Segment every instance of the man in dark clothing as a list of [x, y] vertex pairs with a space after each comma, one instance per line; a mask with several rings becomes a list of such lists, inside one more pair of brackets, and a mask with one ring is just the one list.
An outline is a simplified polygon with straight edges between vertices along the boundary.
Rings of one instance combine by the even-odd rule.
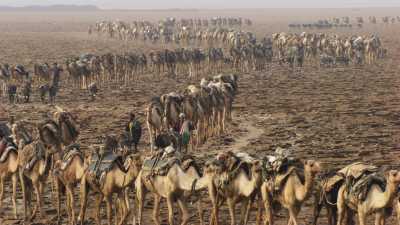
[[17, 86], [13, 84], [9, 84], [7, 90], [8, 88], [7, 92], [8, 90], [8, 96], [10, 104], [12, 104], [16, 102], [17, 88]]
[[55, 102], [55, 98], [57, 94], [59, 87], [60, 78], [61, 72], [64, 70], [60, 67], [59, 67], [57, 63], [54, 63], [51, 69], [50, 70], [51, 74], [51, 78], [49, 90], [49, 95], [51, 104], [53, 104]]
[[140, 122], [136, 119], [135, 114], [131, 113], [130, 116], [129, 121], [126, 127], [126, 132], [128, 132], [130, 139], [131, 146], [133, 143], [136, 151], [137, 151], [137, 146], [140, 140], [142, 134], [142, 130]]

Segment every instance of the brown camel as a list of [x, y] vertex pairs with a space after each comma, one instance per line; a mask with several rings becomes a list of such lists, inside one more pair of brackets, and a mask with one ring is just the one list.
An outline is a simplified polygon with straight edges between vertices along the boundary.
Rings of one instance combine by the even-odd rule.
[[154, 147], [154, 140], [157, 135], [160, 134], [163, 126], [163, 118], [162, 120], [163, 114], [163, 108], [159, 98], [153, 98], [151, 103], [150, 104], [147, 108], [146, 113], [146, 121], [148, 128], [151, 147], [151, 151], [153, 151]]
[[54, 116], [54, 121], [58, 124], [59, 132], [61, 139], [61, 141], [64, 146], [68, 146], [76, 141], [79, 134], [79, 129], [76, 120], [77, 119], [72, 113], [65, 111], [59, 107], [56, 106], [57, 111], [54, 113], [53, 118]]
[[75, 148], [68, 151], [72, 151], [62, 160], [57, 161], [54, 166], [53, 173], [64, 186], [66, 190], [66, 196], [67, 210], [69, 222], [70, 225], [76, 224], [75, 218], [74, 203], [74, 188], [81, 180], [87, 168], [87, 166], [84, 162], [83, 156], [81, 152]]
[[[299, 176], [294, 167], [288, 168], [288, 172], [284, 176], [280, 185], [280, 191], [277, 193], [275, 193], [275, 187], [270, 186], [266, 180], [261, 187], [261, 192], [262, 198], [264, 202], [264, 206], [266, 211], [265, 218], [265, 224], [273, 225], [272, 210], [272, 201], [276, 200], [285, 208], [289, 211], [289, 216], [288, 225], [297, 225], [297, 216], [301, 208], [303, 202], [308, 199], [312, 191], [316, 174], [320, 172], [321, 168], [319, 163], [312, 160], [308, 160], [304, 162], [304, 184], [301, 180]], [[276, 183], [279, 177], [276, 177], [274, 183]], [[274, 199], [270, 197], [274, 195]]]
[[1, 140], [1, 135], [0, 137], [0, 153], [0, 167], [0, 211], [2, 208], [2, 203], [4, 191], [4, 184], [7, 178], [8, 179], [11, 175], [12, 183], [12, 188], [13, 192], [12, 197], [13, 208], [14, 218], [17, 219], [16, 195], [16, 191], [18, 176], [18, 154], [16, 149], [15, 146], [7, 146], [6, 140]]
[[[337, 225], [337, 203], [338, 193], [340, 188], [345, 182], [346, 176], [351, 176], [357, 179], [362, 176], [366, 174], [374, 172], [379, 169], [375, 166], [371, 165], [360, 162], [355, 162], [337, 171], [330, 171], [320, 176], [321, 180], [317, 185], [318, 191], [315, 192], [314, 216], [312, 224], [317, 225], [317, 220], [321, 210], [323, 206], [327, 209], [328, 225]], [[347, 224], [354, 224], [353, 217], [351, 216], [347, 216]]]
[[[367, 215], [375, 212], [375, 225], [384, 225], [386, 219], [390, 214], [387, 213], [387, 210], [392, 207], [397, 195], [400, 182], [400, 172], [396, 170], [390, 170], [386, 175], [386, 189], [383, 191], [379, 185], [373, 182], [368, 189], [365, 195], [365, 199], [360, 198], [359, 195], [355, 195], [352, 193], [352, 189], [349, 191], [345, 184], [339, 189], [337, 205], [338, 209], [338, 225], [343, 225], [346, 211], [350, 209], [357, 212], [360, 225], [365, 225]], [[359, 181], [354, 184], [357, 185]]]
[[[239, 224], [243, 225], [247, 224], [251, 204], [261, 185], [262, 181], [262, 177], [261, 173], [262, 163], [258, 160], [254, 160], [253, 162], [249, 162], [243, 163], [244, 162], [235, 163], [233, 168], [230, 168], [220, 175], [219, 184], [216, 188], [216, 190], [209, 190], [210, 197], [213, 204], [213, 211], [211, 220], [211, 224], [218, 225], [218, 210], [222, 202], [218, 202], [226, 200], [228, 206], [231, 219], [231, 225], [236, 225], [235, 208], [237, 202], [241, 202], [241, 219]], [[251, 166], [251, 176], [250, 178], [246, 171], [246, 166]]]
[[[173, 205], [174, 200], [177, 201], [182, 213], [181, 225], [186, 225], [189, 219], [189, 215], [186, 204], [186, 197], [189, 191], [190, 192], [202, 190], [208, 187], [212, 182], [216, 170], [215, 167], [210, 165], [205, 168], [203, 177], [198, 177], [198, 172], [189, 171], [184, 171], [181, 166], [175, 163], [169, 169], [166, 175], [163, 176], [159, 175], [152, 175], [150, 171], [141, 170], [135, 182], [136, 191], [138, 202], [138, 217], [139, 225], [142, 225], [142, 214], [145, 196], [147, 192], [153, 193], [155, 202], [153, 210], [153, 220], [158, 225], [160, 224], [159, 217], [159, 203], [162, 197], [167, 199], [168, 211], [168, 223], [172, 225], [174, 224]], [[201, 214], [201, 209], [198, 210]], [[201, 222], [202, 224], [202, 218], [200, 218]]]
[[[32, 220], [35, 216], [38, 209], [42, 218], [47, 219], [47, 215], [43, 209], [43, 191], [45, 183], [49, 174], [51, 161], [51, 155], [46, 149], [44, 144], [40, 141], [35, 141], [30, 144], [26, 145], [23, 149], [19, 150], [18, 162], [19, 170], [19, 174], [22, 190], [24, 205], [24, 216], [25, 220]], [[27, 212], [28, 208], [28, 204], [31, 201], [30, 196], [31, 194], [29, 188], [32, 184], [34, 191], [36, 195], [36, 204], [34, 209], [29, 218]], [[36, 157], [36, 161], [35, 159], [32, 163], [32, 157]], [[33, 164], [28, 167], [27, 169], [28, 164]]]
[[106, 172], [103, 183], [98, 181], [93, 173], [87, 172], [82, 177], [80, 186], [81, 198], [81, 203], [80, 214], [78, 219], [80, 224], [83, 225], [84, 223], [85, 215], [87, 207], [87, 201], [89, 190], [89, 188], [94, 191], [97, 195], [96, 202], [96, 221], [98, 225], [102, 224], [101, 223], [100, 218], [100, 205], [103, 199], [105, 199], [107, 207], [107, 213], [108, 225], [112, 225], [112, 219], [111, 215], [112, 209], [111, 202], [112, 204], [112, 194], [117, 192], [118, 196], [118, 200], [122, 208], [122, 217], [118, 223], [119, 225], [123, 224], [128, 212], [124, 194], [127, 187], [133, 183], [139, 173], [141, 166], [141, 160], [140, 156], [136, 155], [131, 155], [127, 157], [125, 164], [125, 168], [120, 168], [115, 162], [110, 171]]

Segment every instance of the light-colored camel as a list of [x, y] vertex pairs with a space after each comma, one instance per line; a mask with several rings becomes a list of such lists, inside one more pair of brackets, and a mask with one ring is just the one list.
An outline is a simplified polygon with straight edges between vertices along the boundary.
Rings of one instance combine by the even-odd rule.
[[209, 190], [209, 194], [213, 205], [213, 210], [212, 214], [211, 223], [212, 224], [218, 225], [218, 210], [220, 206], [221, 200], [227, 202], [231, 219], [231, 225], [236, 225], [235, 209], [236, 203], [241, 202], [241, 219], [239, 224], [243, 225], [247, 224], [250, 208], [255, 196], [260, 188], [262, 181], [262, 164], [259, 160], [255, 160], [255, 161], [251, 163], [251, 178], [247, 173], [243, 167], [236, 167], [232, 170], [225, 171], [224, 173], [220, 174], [219, 183], [219, 187], [212, 187], [217, 189], [215, 190]]
[[53, 173], [61, 182], [64, 186], [66, 190], [66, 196], [67, 210], [69, 222], [70, 225], [74, 225], [76, 221], [75, 222], [74, 199], [74, 189], [81, 180], [88, 166], [84, 163], [84, 159], [82, 154], [76, 153], [70, 160], [67, 165], [64, 166], [63, 163], [67, 163], [60, 160], [56, 162], [54, 166]]
[[15, 220], [17, 217], [16, 194], [16, 190], [18, 178], [18, 155], [17, 151], [12, 150], [8, 153], [6, 160], [0, 163], [0, 211], [2, 208], [2, 203], [4, 191], [4, 184], [7, 178], [8, 179], [11, 175], [12, 183], [12, 189], [13, 191], [12, 196], [13, 210]]
[[154, 140], [157, 135], [160, 134], [163, 126], [163, 118], [162, 120], [163, 114], [163, 108], [159, 100], [160, 99], [154, 99], [147, 108], [146, 111], [146, 121], [148, 128], [149, 132], [149, 136], [151, 147], [151, 151], [155, 150], [154, 149]]
[[94, 174], [87, 172], [84, 175], [81, 180], [80, 189], [81, 195], [80, 193], [81, 203], [80, 212], [78, 220], [81, 225], [85, 224], [84, 223], [85, 215], [87, 207], [87, 201], [89, 190], [89, 188], [94, 191], [97, 195], [96, 200], [96, 221], [98, 225], [102, 224], [101, 223], [100, 218], [100, 205], [103, 199], [105, 199], [107, 207], [107, 213], [108, 225], [112, 225], [112, 214], [111, 216], [112, 208], [112, 194], [117, 192], [119, 202], [122, 208], [122, 217], [118, 223], [119, 225], [123, 224], [128, 212], [124, 194], [127, 187], [133, 183], [139, 173], [141, 166], [141, 160], [140, 156], [136, 155], [131, 155], [126, 159], [125, 164], [125, 171], [121, 170], [121, 169], [115, 162], [111, 170], [106, 173], [103, 183], [100, 185]]
[[[32, 143], [27, 145], [21, 150], [19, 150], [18, 164], [19, 168], [19, 174], [22, 190], [23, 199], [24, 203], [24, 216], [25, 220], [32, 220], [35, 216], [38, 209], [42, 218], [47, 219], [47, 215], [43, 209], [43, 191], [47, 178], [49, 174], [51, 161], [51, 156], [47, 151], [44, 158], [38, 158], [30, 170], [26, 170], [26, 164], [31, 158], [25, 158], [31, 156], [30, 152], [35, 152], [35, 155], [39, 147], [43, 152], [45, 148], [44, 145], [41, 141], [35, 141]], [[28, 204], [31, 200], [30, 195], [31, 195], [30, 188], [32, 184], [34, 191], [36, 195], [36, 204], [34, 209], [29, 218], [28, 217]]]
[[397, 195], [400, 182], [400, 172], [396, 170], [392, 170], [387, 173], [386, 178], [386, 188], [383, 192], [380, 186], [376, 184], [372, 184], [367, 193], [364, 201], [360, 199], [347, 190], [346, 185], [344, 185], [339, 189], [337, 206], [338, 208], [338, 225], [343, 225], [345, 217], [346, 210], [352, 210], [357, 212], [360, 225], [365, 225], [367, 215], [375, 212], [375, 225], [384, 225], [388, 214], [384, 211], [392, 207]]
[[[289, 211], [289, 216], [288, 225], [297, 225], [297, 216], [300, 211], [302, 205], [304, 201], [308, 199], [312, 191], [314, 184], [314, 179], [316, 175], [321, 171], [320, 164], [317, 162], [312, 160], [308, 160], [304, 162], [304, 176], [305, 180], [303, 184], [299, 176], [294, 169], [289, 168], [288, 171], [292, 171], [288, 176], [284, 182], [281, 187], [282, 187], [278, 193], [275, 193], [275, 188], [267, 183], [267, 181], [263, 182], [261, 189], [261, 193], [264, 205], [266, 211], [265, 218], [265, 224], [273, 225], [272, 210], [272, 201], [276, 200], [285, 208]], [[271, 196], [275, 196], [273, 200]], [[274, 193], [274, 195], [270, 194]]]
[[141, 170], [135, 182], [137, 198], [138, 200], [138, 219], [139, 225], [142, 225], [142, 214], [144, 205], [144, 201], [146, 193], [149, 192], [153, 193], [155, 202], [153, 210], [153, 216], [154, 222], [158, 225], [160, 224], [159, 217], [159, 204], [161, 197], [166, 198], [168, 207], [168, 223], [172, 225], [174, 224], [173, 209], [173, 204], [174, 200], [177, 201], [182, 213], [182, 220], [181, 224], [184, 225], [188, 223], [189, 215], [186, 204], [186, 197], [188, 192], [197, 191], [207, 188], [212, 182], [216, 170], [214, 166], [207, 166], [204, 170], [204, 177], [199, 178], [198, 173], [190, 170], [185, 171], [177, 164], [173, 164], [165, 176], [156, 175], [150, 175], [151, 171], [147, 171]]

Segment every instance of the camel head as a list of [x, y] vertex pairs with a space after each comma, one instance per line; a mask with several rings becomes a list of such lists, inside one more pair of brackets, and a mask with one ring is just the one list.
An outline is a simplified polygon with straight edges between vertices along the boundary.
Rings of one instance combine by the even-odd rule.
[[313, 176], [314, 176], [320, 172], [321, 172], [321, 168], [320, 163], [313, 160], [306, 160], [304, 163], [304, 168], [305, 172], [307, 172]]
[[400, 183], [400, 171], [394, 170], [389, 170], [391, 171], [387, 172], [386, 178], [388, 182], [389, 183], [393, 183], [397, 185], [399, 185]]
[[223, 152], [218, 154], [216, 158], [219, 162], [221, 162], [224, 168], [225, 169], [229, 169], [233, 168], [233, 167], [239, 159], [235, 156], [233, 152], [229, 151], [225, 152]]

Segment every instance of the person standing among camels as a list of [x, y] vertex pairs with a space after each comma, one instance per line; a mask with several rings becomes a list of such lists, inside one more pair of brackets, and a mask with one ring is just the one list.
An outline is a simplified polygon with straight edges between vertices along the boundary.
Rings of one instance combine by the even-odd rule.
[[132, 143], [134, 146], [134, 150], [137, 151], [137, 146], [140, 140], [142, 134], [142, 130], [140, 122], [136, 119], [136, 117], [134, 113], [130, 113], [129, 116], [129, 120], [125, 130], [128, 132], [129, 136], [129, 147], [131, 151]]
[[61, 67], [60, 68], [56, 62], [55, 62], [50, 70], [51, 72], [51, 77], [49, 91], [50, 100], [51, 104], [54, 104], [56, 95], [58, 91], [60, 79], [61, 73], [63, 70]]
[[180, 125], [179, 133], [181, 142], [181, 150], [182, 148], [185, 152], [186, 153], [188, 149], [188, 144], [190, 143], [191, 131], [193, 130], [193, 126], [191, 121], [187, 119], [184, 113], [179, 114], [180, 121], [179, 125]]

